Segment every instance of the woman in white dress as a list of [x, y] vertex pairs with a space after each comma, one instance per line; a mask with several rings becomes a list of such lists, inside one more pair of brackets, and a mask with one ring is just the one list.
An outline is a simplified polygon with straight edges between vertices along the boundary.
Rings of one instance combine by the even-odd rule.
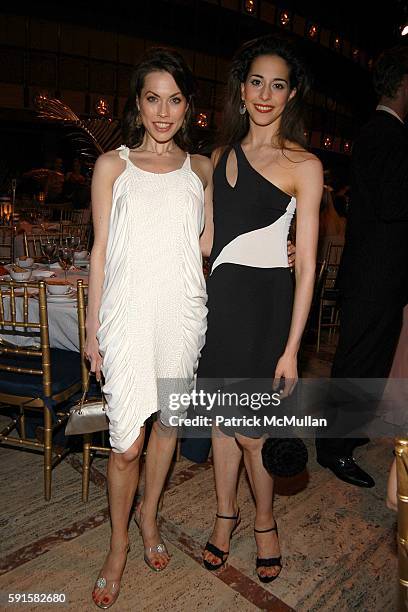
[[170, 392], [184, 393], [191, 390], [206, 330], [206, 295], [199, 240], [204, 226], [204, 204], [211, 206], [212, 165], [206, 157], [188, 154], [188, 127], [192, 112], [193, 76], [180, 54], [167, 49], [152, 49], [136, 68], [125, 113], [125, 145], [100, 157], [95, 166], [92, 187], [92, 206], [95, 238], [91, 256], [88, 305], [86, 354], [97, 377], [104, 376], [104, 392], [107, 398], [111, 449], [108, 465], [108, 489], [112, 531], [109, 551], [92, 593], [95, 604], [102, 608], [109, 608], [117, 599], [128, 550], [128, 523], [139, 476], [139, 463], [144, 441], [144, 424], [147, 418], [157, 412], [160, 417], [154, 422], [147, 449], [145, 494], [138, 518], [144, 542], [146, 563], [157, 572], [165, 568], [170, 558], [158, 532], [156, 521], [157, 506], [176, 444], [176, 428], [170, 428], [168, 398]]

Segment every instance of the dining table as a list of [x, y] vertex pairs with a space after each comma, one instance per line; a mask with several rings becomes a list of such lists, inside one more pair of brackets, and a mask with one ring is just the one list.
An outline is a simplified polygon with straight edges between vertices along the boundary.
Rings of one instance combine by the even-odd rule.
[[[51, 348], [55, 348], [72, 351], [79, 351], [78, 321], [76, 291], [77, 280], [82, 279], [87, 286], [89, 272], [85, 263], [83, 268], [74, 266], [67, 272], [67, 280], [70, 285], [70, 290], [68, 294], [60, 296], [52, 295], [47, 292], [47, 305], [50, 343]], [[34, 264], [33, 275], [29, 282], [48, 279], [41, 279], [41, 272], [45, 272], [48, 276], [52, 272], [52, 278], [65, 279], [64, 272], [57, 261], [50, 265]], [[24, 335], [14, 335], [9, 333], [2, 333], [0, 329], [0, 339], [18, 346], [28, 346], [39, 345], [39, 337], [30, 337], [29, 333]], [[39, 313], [38, 290], [30, 287], [28, 303], [29, 309], [29, 321], [35, 322], [39, 320]], [[21, 316], [23, 305], [23, 297], [16, 297], [17, 320]], [[4, 305], [7, 313], [9, 299], [4, 298]], [[1, 276], [0, 280], [7, 280], [8, 276]]]

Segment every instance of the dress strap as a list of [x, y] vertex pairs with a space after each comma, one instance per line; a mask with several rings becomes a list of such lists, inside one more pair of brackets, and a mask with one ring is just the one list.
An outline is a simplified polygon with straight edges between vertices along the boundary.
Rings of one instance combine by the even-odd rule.
[[119, 157], [127, 162], [129, 161], [129, 149], [126, 145], [122, 145], [117, 148], [117, 149], [119, 152]]
[[241, 144], [239, 142], [233, 144], [232, 147], [234, 149], [237, 159], [237, 164], [240, 165], [240, 162], [246, 165], [247, 160], [242, 148]]
[[186, 153], [186, 158], [182, 166], [182, 168], [191, 169], [191, 157], [189, 153], [187, 151]]

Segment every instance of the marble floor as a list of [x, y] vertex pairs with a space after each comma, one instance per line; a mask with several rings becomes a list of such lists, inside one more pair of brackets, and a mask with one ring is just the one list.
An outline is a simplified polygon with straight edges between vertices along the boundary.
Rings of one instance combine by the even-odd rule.
[[[308, 472], [296, 478], [276, 482], [275, 507], [283, 558], [283, 568], [279, 579], [269, 585], [259, 583], [254, 571], [255, 549], [253, 537], [253, 503], [245, 475], [240, 476], [239, 495], [242, 521], [233, 540], [227, 565], [216, 574], [208, 572], [200, 563], [201, 551], [213, 524], [215, 503], [211, 462], [198, 465], [182, 459], [175, 464], [168, 484], [160, 517], [161, 530], [172, 556], [170, 566], [163, 572], [155, 575], [143, 562], [141, 539], [133, 520], [130, 527], [131, 548], [122, 584], [121, 595], [114, 609], [120, 612], [189, 611], [202, 610], [214, 612], [269, 610], [277, 611], [397, 612], [396, 517], [384, 505], [387, 472], [392, 458], [391, 440], [376, 440], [356, 451], [356, 456], [376, 480], [376, 487], [368, 490], [356, 488], [341, 482], [316, 463], [313, 447], [309, 442]], [[81, 500], [80, 454], [72, 454], [54, 470], [52, 500], [45, 503], [42, 494], [42, 456], [0, 447], [1, 541], [0, 584], [0, 610], [59, 610], [86, 611], [96, 609], [90, 596], [93, 583], [103, 562], [109, 537], [109, 520], [105, 482], [106, 458], [97, 456], [93, 464], [89, 501], [85, 505]], [[309, 376], [328, 375], [332, 350], [328, 346], [317, 355], [307, 350], [303, 356], [304, 371]], [[8, 593], [52, 593], [65, 595], [66, 603], [8, 605]]]

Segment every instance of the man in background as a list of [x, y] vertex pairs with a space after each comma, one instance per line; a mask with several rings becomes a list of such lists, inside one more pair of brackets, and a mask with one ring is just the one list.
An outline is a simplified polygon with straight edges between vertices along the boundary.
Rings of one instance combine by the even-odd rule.
[[[332, 368], [332, 378], [361, 378], [384, 379], [388, 377], [401, 328], [403, 308], [407, 302], [408, 286], [408, 130], [404, 123], [408, 110], [408, 47], [401, 46], [385, 51], [376, 62], [373, 72], [373, 85], [380, 99], [374, 116], [362, 130], [353, 147], [351, 198], [347, 219], [347, 226], [344, 251], [339, 271], [338, 284], [341, 296], [339, 341]], [[351, 484], [364, 487], [374, 487], [374, 480], [358, 466], [353, 458], [353, 449], [369, 440], [364, 438], [321, 438], [316, 440], [317, 460], [324, 467], [329, 467], [338, 478]], [[359, 401], [356, 397], [352, 419], [358, 420]], [[340, 413], [340, 418], [345, 418], [345, 413]]]

